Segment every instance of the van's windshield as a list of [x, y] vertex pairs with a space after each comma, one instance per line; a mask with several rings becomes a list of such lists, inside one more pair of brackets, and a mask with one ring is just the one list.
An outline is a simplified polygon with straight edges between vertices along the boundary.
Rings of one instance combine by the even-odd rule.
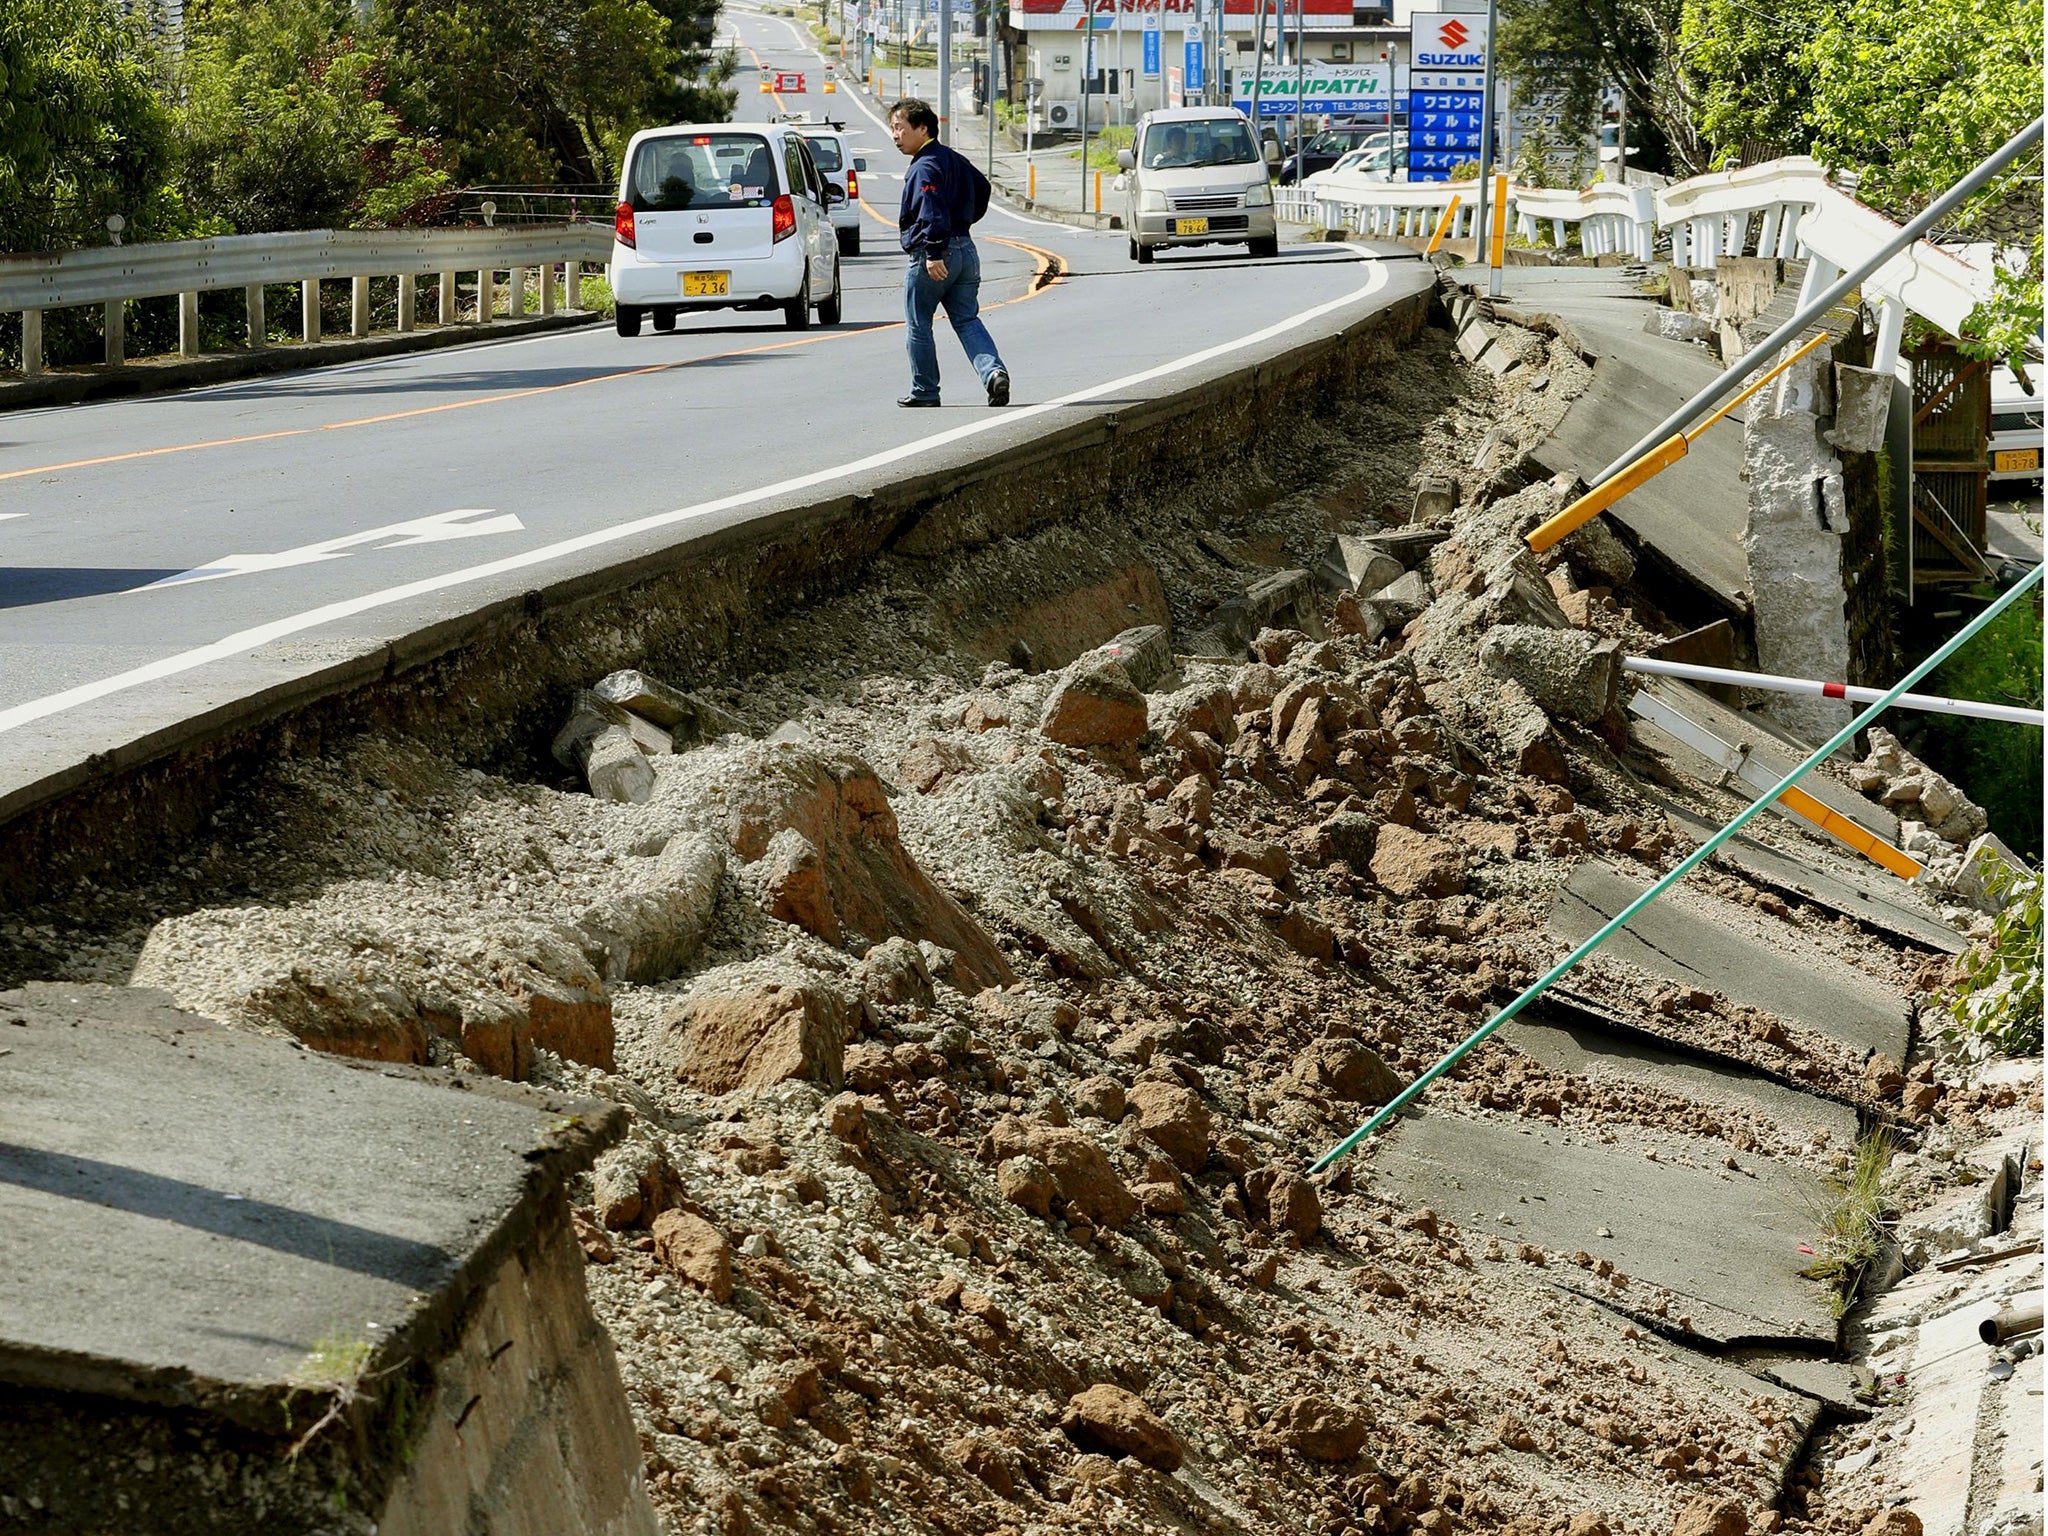
[[1151, 169], [1255, 163], [1259, 158], [1246, 124], [1237, 118], [1156, 123], [1147, 128], [1138, 164]]
[[779, 192], [768, 142], [757, 135], [735, 133], [661, 136], [643, 141], [636, 150], [628, 179], [628, 200], [637, 211], [674, 211], [692, 208], [749, 207], [772, 201]]

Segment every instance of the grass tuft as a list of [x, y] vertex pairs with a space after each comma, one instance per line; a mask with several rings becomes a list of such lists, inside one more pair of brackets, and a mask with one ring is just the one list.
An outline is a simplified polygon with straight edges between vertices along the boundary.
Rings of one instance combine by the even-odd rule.
[[1846, 1173], [1821, 1180], [1810, 1201], [1816, 1223], [1815, 1258], [1801, 1272], [1804, 1276], [1827, 1283], [1832, 1289], [1831, 1310], [1839, 1319], [1852, 1303], [1863, 1268], [1878, 1255], [1884, 1240], [1883, 1176], [1898, 1145], [1891, 1132], [1881, 1127], [1859, 1138]]

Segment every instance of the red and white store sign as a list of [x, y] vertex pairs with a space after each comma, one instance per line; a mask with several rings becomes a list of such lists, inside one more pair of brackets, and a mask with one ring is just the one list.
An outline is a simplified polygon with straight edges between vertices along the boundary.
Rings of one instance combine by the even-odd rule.
[[[1012, 0], [1009, 17], [1012, 28], [1028, 31], [1083, 31], [1092, 13], [1096, 29], [1115, 26], [1119, 17], [1126, 28], [1139, 29], [1152, 17], [1164, 31], [1194, 30], [1202, 13], [1194, 0]], [[1305, 0], [1305, 17], [1332, 25], [1351, 26], [1354, 0]], [[1231, 32], [1251, 32], [1256, 28], [1257, 0], [1224, 0], [1224, 28]]]

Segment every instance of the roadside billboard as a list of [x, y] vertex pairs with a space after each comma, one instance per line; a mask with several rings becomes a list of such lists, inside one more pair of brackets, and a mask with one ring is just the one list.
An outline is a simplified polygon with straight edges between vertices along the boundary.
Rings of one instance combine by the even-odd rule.
[[[1156, 17], [1167, 31], [1199, 31], [1203, 17], [1213, 13], [1193, 0], [1010, 0], [1009, 17], [1012, 28], [1024, 31], [1078, 31], [1086, 29], [1086, 18], [1092, 13], [1098, 28], [1120, 16], [1136, 31], [1146, 17]], [[1353, 0], [1303, 0], [1308, 25], [1352, 26]], [[1258, 11], [1257, 0], [1223, 0], [1223, 24], [1225, 31], [1249, 33], [1255, 31]]]
[[1408, 164], [1411, 181], [1447, 180], [1454, 167], [1478, 159], [1482, 140], [1484, 78], [1488, 40], [1488, 17], [1483, 13], [1415, 13], [1411, 19]]
[[[1305, 114], [1346, 116], [1387, 114], [1392, 107], [1388, 65], [1346, 65], [1312, 61], [1305, 66], [1269, 66], [1258, 81], [1261, 117], [1290, 116], [1298, 109]], [[1250, 116], [1252, 81], [1250, 71], [1240, 67], [1233, 83], [1233, 105]]]

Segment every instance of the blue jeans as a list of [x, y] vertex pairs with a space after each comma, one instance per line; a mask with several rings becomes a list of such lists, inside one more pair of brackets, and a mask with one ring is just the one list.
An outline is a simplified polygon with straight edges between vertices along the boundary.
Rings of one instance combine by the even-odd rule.
[[936, 399], [940, 393], [939, 367], [933, 327], [934, 314], [941, 305], [984, 386], [995, 372], [1006, 371], [986, 326], [979, 320], [980, 263], [973, 240], [963, 236], [948, 241], [945, 257], [947, 276], [943, 281], [931, 279], [926, 270], [926, 257], [921, 251], [908, 257], [904, 290], [907, 345], [912, 377], [911, 395], [920, 399]]

